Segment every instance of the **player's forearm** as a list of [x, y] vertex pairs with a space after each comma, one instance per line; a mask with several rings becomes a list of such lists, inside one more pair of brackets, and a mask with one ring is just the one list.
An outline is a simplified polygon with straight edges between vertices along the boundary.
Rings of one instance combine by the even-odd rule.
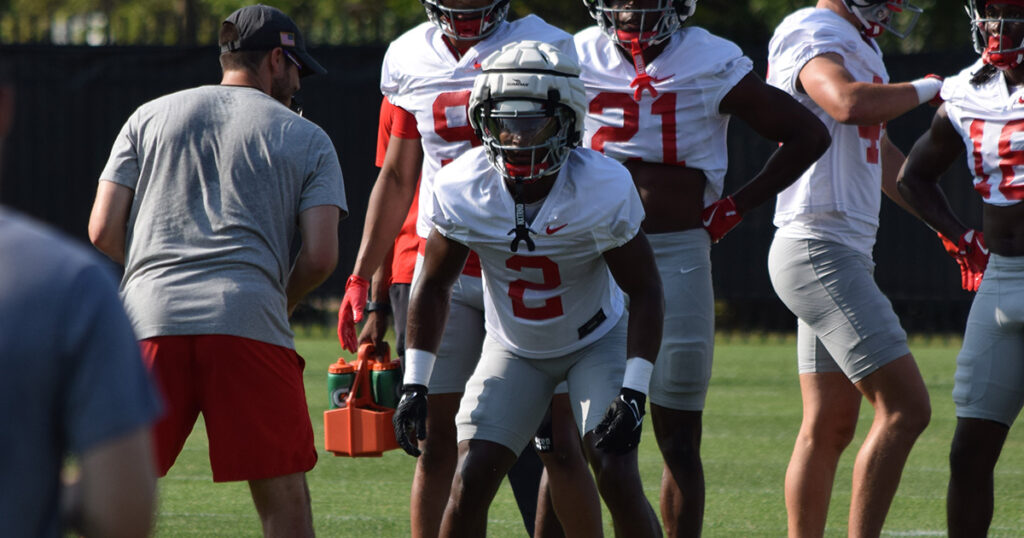
[[315, 252], [303, 246], [298, 255], [291, 271], [286, 286], [287, 304], [289, 315], [302, 299], [326, 280], [334, 271], [337, 261], [337, 250], [333, 254], [329, 252]]
[[80, 481], [71, 487], [74, 494], [67, 509], [68, 522], [71, 527], [85, 536], [140, 537], [147, 536], [152, 527], [156, 497], [156, 481], [148, 428], [144, 428], [105, 443], [82, 456]]
[[825, 107], [826, 111], [835, 119], [841, 123], [856, 125], [871, 125], [883, 123], [898, 117], [920, 105], [917, 90], [909, 83], [882, 84], [878, 83], [853, 82], [849, 84], [835, 101], [833, 107]]
[[915, 217], [921, 218], [914, 206], [904, 199], [898, 186], [898, 179], [900, 171], [906, 159], [902, 151], [893, 144], [886, 134], [881, 138], [881, 166], [882, 170], [881, 187], [884, 194], [903, 209]]
[[436, 353], [439, 347], [442, 333], [448, 316], [450, 292], [450, 288], [446, 289], [442, 286], [418, 281], [411, 292], [407, 323], [406, 347], [410, 349], [418, 349]]
[[629, 295], [627, 347], [627, 357], [641, 357], [654, 362], [658, 354], [662, 337], [664, 314], [664, 300], [662, 291], [660, 286], [648, 286]]
[[829, 147], [832, 139], [823, 128], [819, 134], [824, 136], [800, 135], [782, 143], [767, 161], [764, 166], [755, 177], [733, 194], [733, 198], [739, 210], [744, 213], [757, 207], [771, 199], [798, 179]]
[[384, 261], [400, 231], [415, 194], [416, 183], [405, 185], [382, 172], [381, 176], [375, 184], [370, 197], [361, 241], [354, 268], [352, 273], [370, 281], [374, 272]]
[[385, 256], [374, 273], [372, 279], [370, 300], [379, 303], [389, 303], [389, 291], [391, 283], [392, 267], [394, 248], [392, 247]]
[[954, 214], [945, 196], [937, 182], [926, 180], [904, 169], [898, 181], [898, 189], [904, 201], [915, 210], [915, 214], [932, 228], [954, 241], [968, 229]]

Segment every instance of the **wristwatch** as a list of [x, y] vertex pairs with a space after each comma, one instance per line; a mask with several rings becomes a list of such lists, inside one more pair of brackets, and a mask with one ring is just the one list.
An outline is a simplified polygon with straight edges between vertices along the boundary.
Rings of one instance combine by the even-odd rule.
[[377, 312], [382, 313], [386, 315], [391, 314], [392, 310], [390, 303], [370, 301], [368, 301], [364, 309], [364, 313]]

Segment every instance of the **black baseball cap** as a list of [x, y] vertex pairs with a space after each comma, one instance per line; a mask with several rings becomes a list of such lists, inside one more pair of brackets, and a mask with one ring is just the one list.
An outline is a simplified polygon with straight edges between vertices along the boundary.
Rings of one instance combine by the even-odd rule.
[[224, 22], [234, 24], [240, 37], [235, 41], [221, 45], [221, 53], [250, 50], [269, 50], [280, 47], [295, 57], [300, 65], [300, 77], [315, 74], [324, 74], [328, 72], [307, 52], [304, 40], [293, 20], [277, 8], [259, 4], [240, 8], [227, 17]]

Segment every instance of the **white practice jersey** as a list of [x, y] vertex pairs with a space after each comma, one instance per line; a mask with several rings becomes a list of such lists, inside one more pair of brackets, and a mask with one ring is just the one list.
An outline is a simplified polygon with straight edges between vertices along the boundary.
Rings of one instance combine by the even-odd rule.
[[790, 15], [778, 26], [769, 45], [769, 70], [767, 82], [787, 92], [814, 113], [829, 130], [833, 141], [828, 151], [794, 183], [778, 195], [774, 222], [781, 236], [793, 238], [810, 238], [837, 241], [869, 254], [874, 244], [881, 201], [881, 166], [880, 143], [884, 125], [859, 126], [840, 124], [797, 87], [799, 74], [809, 60], [831, 52], [842, 57], [845, 67], [857, 81], [887, 83], [889, 79], [880, 50], [873, 39], [865, 39], [856, 27], [829, 9], [805, 8]]
[[555, 183], [530, 225], [536, 249], [531, 252], [522, 241], [516, 253], [511, 252], [509, 231], [514, 228], [514, 201], [501, 175], [490, 164], [482, 147], [471, 150], [438, 173], [432, 199], [432, 218], [437, 230], [450, 239], [466, 245], [479, 255], [482, 269], [486, 330], [515, 354], [530, 358], [550, 358], [565, 355], [598, 340], [618, 322], [624, 311], [623, 294], [612, 278], [601, 253], [625, 244], [637, 234], [645, 213], [628, 171], [622, 165], [591, 150], [576, 148], [558, 173]]
[[752, 63], [734, 43], [713, 35], [700, 27], [686, 27], [673, 34], [665, 49], [646, 67], [657, 95], [644, 90], [639, 101], [634, 99], [634, 89], [629, 86], [636, 76], [634, 65], [596, 25], [577, 33], [574, 38], [580, 61], [589, 109], [585, 120], [584, 145], [618, 160], [639, 159], [648, 162], [672, 164], [703, 170], [707, 180], [703, 203], [707, 206], [721, 197], [728, 162], [727, 145], [728, 116], [719, 112], [721, 99], [752, 69]]
[[408, 31], [390, 44], [382, 65], [381, 90], [390, 102], [415, 116], [424, 154], [420, 187], [417, 233], [424, 239], [432, 228], [428, 214], [434, 177], [440, 168], [480, 142], [469, 123], [467, 108], [474, 79], [481, 71], [482, 60], [508, 43], [521, 40], [534, 40], [550, 43], [571, 56], [576, 56], [570, 35], [532, 15], [510, 22], [502, 22], [496, 31], [467, 51], [461, 58], [457, 60], [442, 38], [443, 34], [433, 23], [425, 22]]
[[985, 203], [1000, 206], [1014, 205], [1024, 199], [1024, 89], [1011, 93], [1001, 71], [981, 85], [975, 86], [970, 83], [971, 75], [983, 67], [984, 63], [980, 60], [955, 76], [945, 79], [941, 93], [950, 121], [965, 143], [969, 168], [973, 175], [974, 187]]

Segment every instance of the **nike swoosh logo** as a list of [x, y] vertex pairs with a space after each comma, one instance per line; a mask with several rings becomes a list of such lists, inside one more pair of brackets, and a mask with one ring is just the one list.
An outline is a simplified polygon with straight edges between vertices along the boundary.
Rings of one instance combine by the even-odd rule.
[[979, 245], [978, 246], [979, 250], [985, 255], [988, 256], [989, 254], [989, 249], [986, 247]]
[[549, 235], [553, 234], [560, 230], [568, 225], [567, 223], [553, 228], [551, 226], [547, 226], [546, 229], [546, 233]]
[[659, 78], [657, 77], [650, 76], [650, 80], [655, 83], [660, 83], [665, 81], [668, 80], [674, 76], [674, 74], [671, 74], [664, 77]]
[[717, 206], [712, 209], [712, 211], [706, 219], [702, 219], [703, 226], [705, 227], [709, 226], [713, 219], [718, 209], [718, 207]]

